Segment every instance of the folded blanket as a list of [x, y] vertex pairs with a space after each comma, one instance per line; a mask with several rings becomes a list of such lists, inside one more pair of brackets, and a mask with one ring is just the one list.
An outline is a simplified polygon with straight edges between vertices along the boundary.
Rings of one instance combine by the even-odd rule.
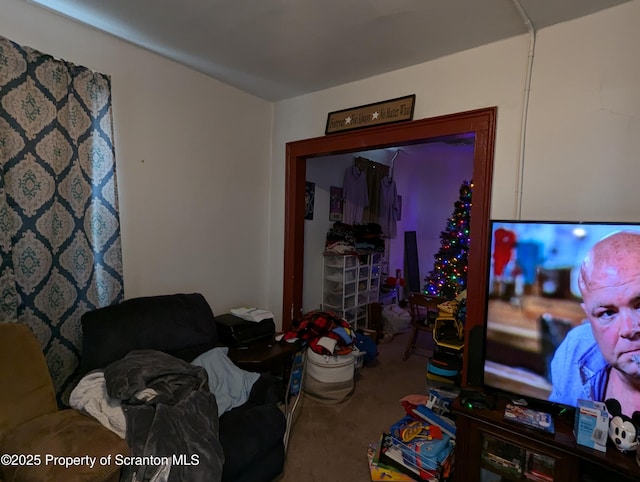
[[125, 439], [126, 433], [126, 421], [120, 400], [110, 398], [107, 393], [106, 383], [103, 370], [96, 370], [84, 376], [70, 394], [69, 403], [72, 408], [86, 413], [93, 417], [106, 427], [114, 432], [123, 439]]

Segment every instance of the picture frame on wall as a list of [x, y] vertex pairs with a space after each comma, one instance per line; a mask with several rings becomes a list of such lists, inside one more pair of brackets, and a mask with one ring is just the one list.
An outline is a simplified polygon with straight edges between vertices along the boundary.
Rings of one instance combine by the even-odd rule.
[[330, 189], [330, 196], [329, 219], [330, 221], [341, 222], [343, 219], [343, 187], [331, 186]]
[[305, 191], [305, 220], [313, 220], [314, 209], [315, 187], [315, 183], [311, 182], [306, 182]]

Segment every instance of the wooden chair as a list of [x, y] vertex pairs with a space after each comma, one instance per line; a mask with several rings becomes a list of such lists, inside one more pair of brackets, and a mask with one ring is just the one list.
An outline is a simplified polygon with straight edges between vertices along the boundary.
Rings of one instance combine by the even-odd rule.
[[411, 318], [411, 331], [403, 358], [403, 361], [408, 359], [415, 347], [419, 332], [427, 332], [432, 335], [435, 320], [439, 311], [438, 305], [448, 300], [443, 297], [433, 296], [420, 293], [411, 293], [409, 297], [409, 302]]

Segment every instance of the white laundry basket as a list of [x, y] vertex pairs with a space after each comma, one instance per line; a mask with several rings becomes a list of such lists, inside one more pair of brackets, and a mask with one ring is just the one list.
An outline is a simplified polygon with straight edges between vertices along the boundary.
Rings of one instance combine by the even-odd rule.
[[340, 355], [323, 355], [313, 352], [309, 347], [307, 351], [305, 371], [305, 378], [303, 389], [305, 395], [321, 403], [339, 403], [349, 398], [353, 392], [355, 385], [354, 377], [355, 371], [355, 365], [357, 357], [352, 354]]

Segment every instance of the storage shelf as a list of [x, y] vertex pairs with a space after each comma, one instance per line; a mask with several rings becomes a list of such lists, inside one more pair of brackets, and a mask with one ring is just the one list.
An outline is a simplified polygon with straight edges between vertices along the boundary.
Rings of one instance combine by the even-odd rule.
[[323, 310], [333, 311], [337, 312], [351, 324], [354, 329], [367, 327], [367, 305], [379, 301], [381, 261], [381, 253], [374, 253], [363, 255], [323, 255]]

